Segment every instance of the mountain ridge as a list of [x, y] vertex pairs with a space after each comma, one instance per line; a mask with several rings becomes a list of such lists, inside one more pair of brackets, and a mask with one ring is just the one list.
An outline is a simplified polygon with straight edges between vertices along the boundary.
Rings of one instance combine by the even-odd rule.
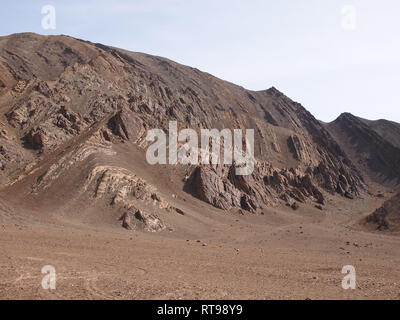
[[[45, 203], [41, 210], [74, 208], [85, 202], [95, 208], [107, 204], [104, 215], [124, 215], [124, 224], [132, 228], [137, 225], [151, 231], [163, 231], [167, 225], [179, 224], [167, 212], [183, 212], [181, 208], [188, 205], [178, 199], [186, 197], [184, 190], [196, 198], [225, 211], [240, 210], [260, 214], [269, 208], [286, 205], [296, 210], [300, 205], [323, 208], [328, 198], [338, 196], [352, 199], [367, 191], [365, 176], [371, 174], [357, 164], [358, 158], [349, 154], [345, 137], [337, 138], [337, 125], [344, 121], [322, 124], [300, 104], [293, 101], [274, 87], [260, 91], [251, 91], [193, 68], [181, 65], [165, 58], [132, 52], [65, 36], [43, 36], [27, 33], [0, 38], [0, 113], [2, 126], [0, 136], [1, 192], [11, 201], [29, 206], [34, 203]], [[167, 129], [170, 120], [178, 121], [180, 128], [189, 127], [199, 130], [203, 128], [255, 129], [255, 145], [256, 167], [252, 175], [240, 178], [233, 176], [231, 166], [195, 167], [184, 166], [153, 168], [144, 162], [144, 153], [148, 143], [145, 138], [147, 130], [154, 128]], [[383, 146], [389, 161], [380, 159], [374, 152], [368, 149], [377, 160], [376, 172], [385, 175], [396, 174], [397, 149], [362, 121], [343, 115], [349, 122], [358, 124], [361, 132], [355, 135], [363, 141], [365, 135], [372, 136], [378, 146]], [[68, 196], [61, 200], [57, 195], [62, 187], [68, 190]], [[158, 181], [154, 170], [160, 170], [166, 181]], [[127, 161], [131, 154], [134, 164]], [[88, 212], [95, 210], [87, 207]]]

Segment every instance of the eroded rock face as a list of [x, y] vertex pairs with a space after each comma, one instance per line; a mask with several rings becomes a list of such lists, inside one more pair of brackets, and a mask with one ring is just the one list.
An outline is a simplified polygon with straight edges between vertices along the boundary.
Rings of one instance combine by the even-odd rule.
[[141, 222], [144, 226], [144, 231], [155, 232], [165, 230], [165, 225], [162, 220], [154, 214], [148, 214], [145, 210], [140, 209], [143, 205], [154, 206], [167, 212], [172, 212], [178, 209], [172, 206], [161, 196], [157, 192], [156, 188], [126, 169], [118, 167], [106, 166], [100, 166], [93, 169], [89, 175], [84, 186], [85, 190], [94, 190], [93, 197], [98, 200], [104, 200], [111, 203], [112, 206], [118, 208], [129, 208], [120, 219], [123, 221], [123, 227], [130, 230], [136, 230], [135, 220]]
[[296, 135], [293, 135], [288, 138], [288, 143], [287, 141], [290, 150], [295, 158], [296, 159], [300, 161], [303, 161], [307, 159], [307, 154], [305, 151], [305, 146], [302, 140]]
[[354, 170], [348, 168], [336, 162], [331, 162], [330, 168], [326, 163], [322, 163], [317, 167], [313, 169], [313, 175], [321, 186], [330, 193], [334, 194], [336, 193], [347, 198], [351, 199], [355, 196], [360, 195], [360, 190], [364, 190], [366, 187], [362, 177]]
[[110, 120], [110, 125], [112, 128], [114, 133], [122, 138], [126, 140], [130, 140], [135, 143], [141, 136], [144, 132], [143, 124], [142, 120], [138, 117], [134, 116], [134, 115], [131, 111], [124, 108], [116, 114], [117, 115]]
[[126, 212], [121, 216], [120, 221], [122, 221], [122, 227], [128, 230], [133, 230], [137, 227], [136, 226], [134, 223], [134, 214], [131, 210]]
[[263, 164], [257, 164], [255, 170], [252, 175], [246, 176], [239, 176], [235, 175], [235, 166], [216, 169], [208, 167], [197, 167], [193, 172], [191, 176], [186, 182], [185, 189], [200, 199], [213, 205], [218, 208], [226, 210], [233, 208], [240, 208], [247, 211], [255, 213], [259, 213], [267, 206], [275, 206], [279, 204], [281, 199], [285, 204], [293, 205], [296, 201], [302, 203], [311, 202], [315, 202], [323, 205], [325, 200], [322, 193], [312, 180], [309, 174], [302, 175], [299, 171], [292, 170], [276, 170], [271, 165]]
[[[26, 147], [36, 150], [46, 151], [50, 151], [64, 142], [80, 133], [82, 129], [86, 127], [86, 124], [79, 118], [81, 117], [64, 106], [61, 106], [53, 115], [38, 125], [33, 127], [23, 138]], [[24, 125], [29, 122], [29, 118], [21, 120]]]
[[134, 217], [144, 224], [146, 230], [150, 232], [157, 232], [161, 231], [165, 229], [165, 225], [164, 224], [156, 215], [143, 212], [141, 210], [137, 210]]
[[157, 188], [147, 183], [147, 182], [126, 169], [118, 167], [106, 166], [98, 166], [93, 169], [89, 175], [85, 187], [86, 191], [90, 186], [94, 187], [94, 197], [98, 199], [100, 198], [107, 197], [111, 199], [111, 203], [114, 204], [129, 207], [133, 205], [135, 200], [141, 200], [156, 204], [163, 209], [169, 209], [172, 207], [161, 196], [157, 194]]
[[241, 196], [241, 192], [234, 187], [228, 180], [219, 176], [216, 170], [210, 167], [197, 167], [189, 179], [187, 183], [188, 190], [190, 190], [200, 199], [218, 208], [228, 210], [233, 207], [240, 207]]
[[32, 129], [25, 137], [25, 141], [28, 146], [34, 149], [39, 150], [43, 148], [47, 142], [47, 139], [45, 135], [42, 130], [38, 129]]
[[120, 220], [122, 221], [122, 225], [125, 229], [130, 230], [137, 230], [140, 226], [149, 232], [160, 232], [166, 228], [164, 224], [156, 215], [152, 214], [148, 214], [141, 211], [131, 206], [128, 211], [124, 213]]

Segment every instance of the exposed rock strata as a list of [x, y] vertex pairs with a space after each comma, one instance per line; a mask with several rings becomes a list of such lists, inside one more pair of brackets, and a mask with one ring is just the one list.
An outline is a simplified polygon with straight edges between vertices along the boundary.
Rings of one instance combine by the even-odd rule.
[[[265, 206], [314, 204], [323, 206], [327, 193], [354, 199], [366, 187], [358, 166], [330, 129], [315, 119], [305, 108], [274, 88], [255, 92], [218, 79], [199, 70], [177, 64], [167, 59], [127, 51], [62, 36], [45, 37], [32, 34], [21, 34], [0, 38], [0, 146], [1, 180], [6, 188], [23, 182], [30, 177], [35, 177], [28, 186], [37, 199], [46, 198], [47, 189], [71, 171], [79, 177], [87, 177], [84, 186], [85, 194], [94, 201], [106, 201], [112, 204], [110, 209], [134, 206], [144, 212], [143, 207], [154, 203], [158, 209], [178, 213], [168, 199], [162, 198], [156, 187], [139, 178], [140, 173], [125, 169], [127, 158], [121, 153], [140, 150], [144, 154], [149, 142], [145, 140], [147, 130], [157, 128], [167, 132], [169, 121], [177, 121], [179, 129], [192, 128], [198, 132], [204, 128], [255, 130], [255, 147], [256, 167], [251, 176], [235, 176], [232, 166], [196, 167], [186, 178], [185, 189], [204, 201], [222, 209], [238, 208], [256, 213], [262, 212]], [[396, 161], [396, 155], [389, 156], [382, 160], [385, 175]], [[175, 174], [172, 168], [156, 168]]]

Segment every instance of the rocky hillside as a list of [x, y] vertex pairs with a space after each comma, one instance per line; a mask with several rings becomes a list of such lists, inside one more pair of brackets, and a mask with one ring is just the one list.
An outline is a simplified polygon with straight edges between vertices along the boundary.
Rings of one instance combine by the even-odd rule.
[[377, 210], [367, 217], [366, 222], [372, 224], [376, 225], [379, 230], [383, 230], [388, 229], [392, 231], [400, 231], [400, 193], [399, 193], [387, 201], [379, 208]]
[[391, 121], [385, 120], [380, 120], [372, 121], [363, 119], [359, 119], [364, 122], [375, 131], [384, 139], [394, 145], [395, 147], [400, 148], [400, 124]]
[[345, 113], [333, 122], [326, 126], [328, 130], [335, 138], [346, 153], [357, 167], [361, 171], [370, 177], [373, 181], [391, 186], [397, 186], [400, 182], [400, 125], [386, 120], [370, 121], [359, 118], [347, 113]]
[[[354, 120], [344, 116], [327, 127], [314, 118], [307, 110], [274, 88], [255, 92], [221, 80], [199, 70], [178, 64], [167, 59], [128, 51], [63, 36], [42, 36], [34, 34], [18, 34], [0, 38], [0, 194], [17, 204], [42, 204], [41, 211], [65, 209], [73, 204], [77, 207], [87, 203], [87, 210], [107, 203], [107, 211], [120, 213], [123, 225], [128, 228], [143, 227], [150, 231], [158, 231], [166, 227], [159, 215], [164, 212], [183, 214], [176, 193], [182, 191], [223, 210], [237, 209], [257, 213], [271, 206], [287, 205], [295, 209], [303, 203], [322, 207], [328, 194], [352, 199], [366, 188], [359, 164], [360, 159], [350, 151], [353, 141], [343, 143], [349, 136], [373, 138], [372, 152], [368, 141], [362, 140], [356, 153], [372, 155], [366, 164], [371, 171], [383, 176], [398, 175], [399, 152], [397, 148], [362, 122], [353, 125]], [[147, 130], [157, 128], [168, 130], [168, 122], [177, 120], [179, 128], [255, 129], [256, 168], [251, 176], [239, 176], [233, 175], [234, 166], [150, 166], [143, 160], [148, 143], [145, 139]]]

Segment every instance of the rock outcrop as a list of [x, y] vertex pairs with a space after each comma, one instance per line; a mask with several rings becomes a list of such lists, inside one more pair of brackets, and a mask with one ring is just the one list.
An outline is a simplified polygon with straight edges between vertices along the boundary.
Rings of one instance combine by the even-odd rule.
[[136, 230], [141, 227], [142, 228], [149, 232], [159, 232], [165, 229], [166, 227], [162, 221], [155, 215], [151, 215], [143, 212], [131, 206], [123, 215], [119, 220], [122, 221], [122, 225], [125, 229], [130, 230]]
[[289, 170], [279, 170], [267, 164], [257, 164], [256, 169], [251, 176], [238, 176], [234, 174], [235, 167], [220, 167], [216, 169], [208, 167], [197, 167], [193, 172], [191, 176], [186, 182], [185, 189], [200, 199], [222, 209], [227, 210], [234, 208], [239, 208], [254, 213], [260, 213], [267, 206], [276, 206], [282, 202], [292, 206], [296, 201], [301, 203], [314, 202], [323, 205], [325, 201], [323, 193], [316, 187], [309, 174], [302, 175], [301, 172], [293, 169]]
[[138, 117], [135, 117], [133, 113], [129, 110], [124, 108], [120, 111], [110, 120], [109, 125], [113, 131], [113, 133], [117, 135], [126, 140], [130, 140], [133, 142], [137, 142], [144, 133], [144, 129], [142, 120]]
[[376, 225], [378, 230], [385, 230], [400, 231], [400, 193], [399, 193], [387, 201], [370, 215], [366, 218], [366, 222]]

